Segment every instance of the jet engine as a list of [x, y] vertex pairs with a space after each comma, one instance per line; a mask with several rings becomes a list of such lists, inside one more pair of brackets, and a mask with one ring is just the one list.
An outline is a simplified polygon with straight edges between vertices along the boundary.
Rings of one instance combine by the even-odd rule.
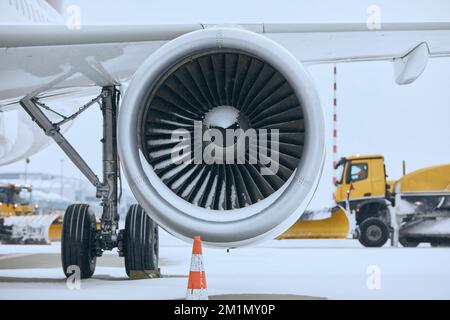
[[215, 27], [186, 34], [167, 43], [152, 54], [135, 74], [126, 91], [120, 109], [118, 127], [118, 143], [122, 166], [133, 194], [149, 215], [163, 228], [177, 237], [187, 240], [199, 234], [205, 243], [212, 246], [233, 247], [245, 245], [264, 238], [277, 236], [291, 226], [301, 215], [311, 200], [319, 181], [324, 161], [324, 128], [322, 111], [314, 85], [301, 63], [288, 50], [266, 37], [243, 29], [230, 27]]

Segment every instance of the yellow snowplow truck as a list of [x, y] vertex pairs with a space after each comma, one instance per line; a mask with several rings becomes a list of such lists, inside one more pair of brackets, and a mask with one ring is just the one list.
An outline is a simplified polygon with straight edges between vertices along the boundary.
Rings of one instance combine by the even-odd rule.
[[337, 163], [338, 177], [336, 184], [336, 202], [347, 209], [347, 211], [355, 214], [356, 226], [356, 235], [361, 243], [367, 247], [382, 247], [390, 238], [395, 245], [398, 240], [404, 247], [413, 247], [423, 242], [429, 243], [433, 246], [450, 246], [450, 164], [428, 167], [404, 175], [397, 181], [388, 181], [385, 168], [384, 157], [380, 155], [372, 155], [344, 157]]
[[0, 242], [10, 244], [14, 243], [27, 244], [47, 244], [51, 241], [60, 240], [61, 236], [62, 216], [58, 214], [46, 214], [40, 215], [36, 214], [37, 205], [33, 204], [32, 199], [32, 189], [31, 185], [5, 184], [7, 185], [0, 185]]
[[31, 204], [31, 191], [32, 189], [30, 185], [6, 184], [8, 185], [0, 185], [0, 216], [3, 217], [15, 216], [26, 215], [33, 215], [36, 211], [36, 207]]

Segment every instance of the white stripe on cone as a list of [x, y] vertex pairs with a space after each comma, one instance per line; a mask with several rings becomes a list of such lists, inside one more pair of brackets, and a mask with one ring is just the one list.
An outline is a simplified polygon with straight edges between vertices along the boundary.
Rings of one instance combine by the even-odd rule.
[[207, 289], [188, 289], [187, 292], [186, 296], [186, 300], [208, 300], [208, 296]]
[[198, 272], [202, 272], [205, 271], [204, 268], [202, 255], [197, 254], [193, 254], [191, 260], [191, 264], [190, 271]]

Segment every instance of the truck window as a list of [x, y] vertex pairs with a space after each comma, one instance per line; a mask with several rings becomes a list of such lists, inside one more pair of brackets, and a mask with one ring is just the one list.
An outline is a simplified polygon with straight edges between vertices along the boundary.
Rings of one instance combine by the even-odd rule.
[[336, 176], [337, 178], [336, 183], [338, 184], [342, 184], [343, 180], [344, 171], [345, 163], [341, 163], [343, 164], [339, 164], [336, 169]]
[[31, 193], [29, 190], [25, 189], [19, 189], [14, 191], [14, 198], [13, 203], [23, 205], [29, 205], [31, 201]]
[[363, 180], [368, 178], [368, 164], [366, 163], [352, 163], [350, 169], [348, 172], [347, 179], [347, 183], [355, 182], [358, 181]]
[[3, 188], [0, 188], [0, 202], [3, 203], [8, 203], [8, 197], [7, 190]]

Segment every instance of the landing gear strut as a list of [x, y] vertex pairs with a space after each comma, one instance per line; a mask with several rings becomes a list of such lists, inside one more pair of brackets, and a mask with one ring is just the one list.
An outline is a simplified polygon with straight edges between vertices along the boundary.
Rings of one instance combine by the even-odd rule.
[[[92, 276], [95, 270], [96, 258], [102, 256], [103, 251], [119, 247], [119, 256], [124, 256], [128, 275], [142, 276], [158, 270], [158, 251], [157, 226], [140, 206], [136, 205], [131, 207], [127, 216], [126, 230], [119, 231], [119, 217], [118, 210], [120, 169], [118, 163], [117, 140], [117, 117], [119, 97], [119, 91], [113, 86], [102, 87], [101, 94], [79, 109], [76, 113], [67, 117], [56, 112], [40, 101], [36, 93], [25, 97], [20, 102], [21, 106], [42, 129], [49, 136], [54, 140], [96, 189], [96, 196], [101, 199], [101, 205], [103, 209], [99, 228], [96, 227], [95, 216], [87, 204], [76, 204], [68, 207], [64, 218], [61, 248], [62, 260], [64, 273], [68, 276], [72, 273], [73, 266], [78, 266], [82, 278], [88, 278]], [[60, 131], [61, 125], [75, 118], [95, 103], [100, 103], [103, 119], [103, 136], [102, 141], [103, 177], [102, 182]], [[45, 114], [41, 108], [45, 109], [58, 115], [63, 119], [59, 123], [53, 123]], [[134, 212], [133, 218], [129, 213]], [[132, 224], [128, 221], [134, 219]], [[137, 234], [138, 228], [141, 233]]]

